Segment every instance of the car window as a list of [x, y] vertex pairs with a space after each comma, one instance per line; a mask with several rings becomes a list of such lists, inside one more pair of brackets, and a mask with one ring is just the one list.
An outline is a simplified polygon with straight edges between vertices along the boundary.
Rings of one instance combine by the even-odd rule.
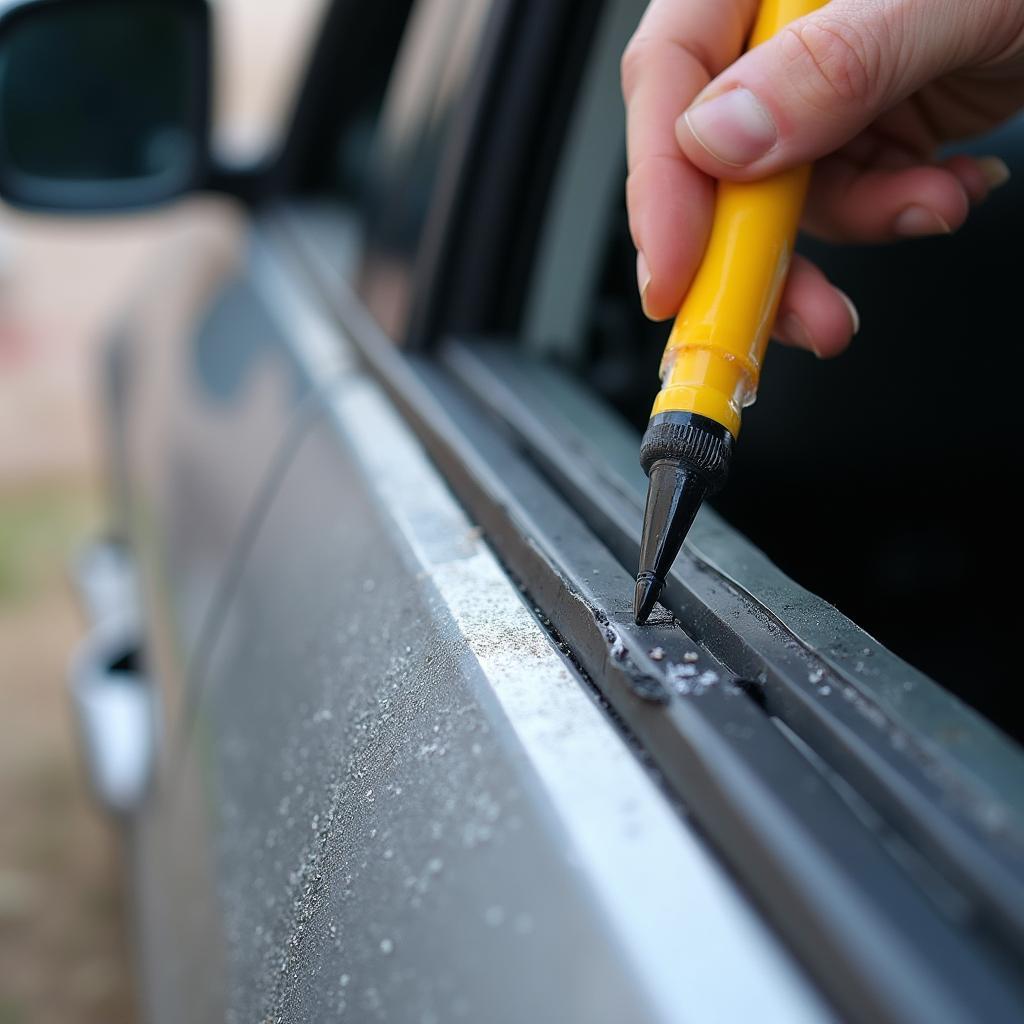
[[646, 6], [644, 0], [613, 0], [605, 5], [566, 134], [564, 147], [554, 179], [522, 312], [519, 335], [530, 352], [549, 357], [567, 367], [632, 420], [647, 418], [665, 331], [644, 319], [634, 292], [634, 257], [629, 240], [623, 197], [626, 165], [624, 121], [619, 82], [619, 59]]
[[268, 192], [288, 195], [288, 209], [301, 225], [302, 242], [316, 252], [316, 257], [334, 276], [354, 281], [364, 249], [366, 223], [362, 204], [367, 193], [374, 140], [391, 76], [415, 0], [390, 0], [385, 4], [367, 4], [359, 0], [332, 0], [318, 29], [317, 42], [296, 103], [286, 139], [270, 176]]
[[364, 4], [354, 0], [335, 0], [327, 17], [284, 152], [281, 173], [291, 196], [291, 214], [300, 220], [303, 239], [332, 272], [348, 279], [392, 338], [403, 341], [411, 298], [413, 270], [438, 182], [442, 160], [479, 51], [495, 0], [391, 0], [386, 4]]
[[324, 132], [322, 122], [317, 126], [323, 140], [312, 161], [316, 190], [324, 196], [350, 207], [360, 207], [368, 190], [374, 139], [381, 124], [381, 115], [400, 49], [410, 27], [411, 13], [416, 5], [412, 0], [392, 0], [388, 4], [366, 5], [340, 2], [341, 15], [327, 29], [337, 34], [342, 52], [340, 62], [336, 51], [323, 55], [327, 68], [326, 100], [338, 104], [331, 126]]
[[412, 267], [423, 233], [442, 158], [455, 113], [477, 53], [492, 0], [419, 0], [413, 10], [387, 90], [379, 126], [370, 152], [363, 207], [368, 225], [369, 249], [365, 258], [360, 290], [368, 306], [392, 337], [401, 339], [408, 318]]

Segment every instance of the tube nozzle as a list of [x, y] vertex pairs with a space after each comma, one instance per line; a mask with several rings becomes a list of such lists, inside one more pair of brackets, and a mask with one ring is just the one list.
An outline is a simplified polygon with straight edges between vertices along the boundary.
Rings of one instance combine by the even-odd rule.
[[641, 625], [645, 623], [654, 607], [657, 603], [664, 586], [664, 582], [652, 573], [642, 573], [637, 578], [634, 597], [634, 615], [636, 623]]
[[640, 561], [634, 598], [634, 616], [638, 625], [644, 625], [657, 602], [664, 587], [666, 578], [708, 490], [707, 480], [680, 459], [662, 459], [651, 465], [640, 555]]
[[641, 463], [649, 479], [634, 603], [634, 616], [638, 625], [644, 624], [659, 599], [669, 572], [703, 500], [721, 487], [727, 475], [733, 444], [733, 436], [718, 422], [694, 413], [658, 413], [650, 419], [641, 449]]

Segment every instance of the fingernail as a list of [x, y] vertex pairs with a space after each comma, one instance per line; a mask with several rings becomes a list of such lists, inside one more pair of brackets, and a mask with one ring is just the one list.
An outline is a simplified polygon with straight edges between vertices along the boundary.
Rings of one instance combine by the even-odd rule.
[[952, 235], [952, 230], [948, 223], [936, 213], [920, 205], [912, 205], [903, 210], [897, 218], [894, 225], [895, 231], [898, 235], [909, 238], [929, 236], [941, 234]]
[[788, 313], [779, 324], [779, 331], [786, 341], [793, 345], [812, 351], [818, 358], [822, 358], [820, 352], [815, 348], [812, 337], [806, 327], [796, 314]]
[[638, 250], [637, 256], [636, 269], [638, 287], [640, 295], [641, 305], [646, 316], [650, 317], [646, 304], [647, 290], [650, 284], [651, 278], [651, 273], [647, 262], [643, 252]]
[[777, 129], [771, 117], [751, 91], [739, 87], [707, 100], [699, 101], [681, 116], [695, 139], [715, 158], [725, 164], [738, 167], [747, 165], [766, 155], [776, 144], [778, 137]]
[[992, 156], [978, 158], [976, 162], [991, 189], [996, 189], [1006, 184], [1011, 179], [1011, 172], [1007, 164], [1000, 158]]
[[849, 313], [852, 325], [852, 333], [855, 337], [859, 332], [861, 324], [860, 316], [857, 308], [850, 297], [838, 287], [834, 289], [846, 306]]

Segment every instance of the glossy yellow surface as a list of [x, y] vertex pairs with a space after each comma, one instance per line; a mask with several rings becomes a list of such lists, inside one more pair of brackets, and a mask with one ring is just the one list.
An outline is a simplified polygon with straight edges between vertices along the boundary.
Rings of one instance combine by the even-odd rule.
[[[662, 386], [651, 415], [673, 411], [692, 412], [714, 419], [737, 437], [743, 408], [754, 401], [764, 357], [788, 271], [810, 175], [810, 167], [801, 167], [756, 183], [720, 183], [712, 230], [704, 259], [673, 326], [662, 362]], [[764, 0], [750, 42], [751, 47], [766, 40], [791, 21], [824, 5], [822, 0]]]

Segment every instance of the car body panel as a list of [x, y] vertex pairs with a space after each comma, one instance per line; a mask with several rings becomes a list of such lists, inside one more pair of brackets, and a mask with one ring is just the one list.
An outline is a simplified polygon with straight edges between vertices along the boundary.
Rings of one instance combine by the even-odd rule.
[[248, 264], [251, 259], [245, 213], [233, 204], [210, 198], [184, 203], [178, 229], [159, 252], [144, 286], [119, 328], [111, 359], [117, 383], [113, 396], [114, 464], [111, 471], [120, 505], [115, 511], [115, 531], [129, 544], [136, 560], [147, 629], [147, 652], [153, 677], [159, 681], [161, 713], [171, 730], [179, 728], [188, 673], [229, 571], [235, 546], [308, 386], [283, 340], [279, 309], [273, 312], [254, 290]]
[[[301, 293], [260, 240], [254, 245], [252, 290], [291, 317], [281, 335], [312, 399], [293, 414], [292, 436], [266, 501], [252, 507], [237, 571], [190, 677], [193, 715], [163, 736], [169, 751], [135, 825], [133, 850], [142, 925], [148, 1013], [154, 1021], [279, 1019], [318, 1020], [347, 1010], [356, 1019], [706, 1020], [714, 1012], [738, 1020], [771, 1006], [780, 1020], [822, 1020], [829, 1016], [813, 989], [620, 735], [575, 669], [538, 622], [383, 393], [348, 361], [338, 331], [329, 347], [311, 301], [300, 315]], [[736, 987], [731, 971], [737, 955], [745, 962], [745, 984]]]

